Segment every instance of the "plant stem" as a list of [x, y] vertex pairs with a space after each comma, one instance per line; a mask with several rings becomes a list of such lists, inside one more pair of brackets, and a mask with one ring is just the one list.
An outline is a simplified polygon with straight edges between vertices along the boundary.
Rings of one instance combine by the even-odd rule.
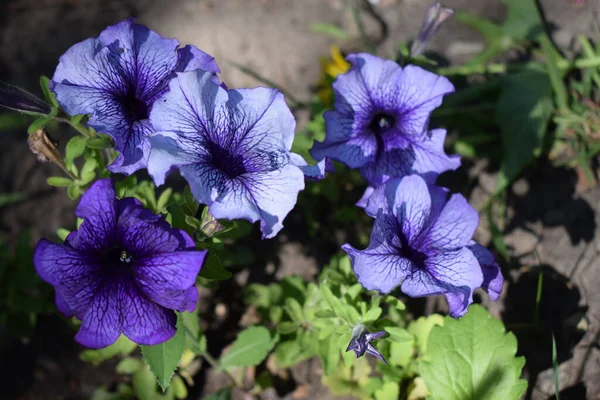
[[211, 366], [213, 368], [217, 370], [222, 370], [225, 374], [231, 381], [235, 387], [240, 387], [240, 385], [233, 375], [228, 371], [224, 369], [221, 368], [218, 361], [212, 357], [209, 353], [205, 351], [201, 355]]

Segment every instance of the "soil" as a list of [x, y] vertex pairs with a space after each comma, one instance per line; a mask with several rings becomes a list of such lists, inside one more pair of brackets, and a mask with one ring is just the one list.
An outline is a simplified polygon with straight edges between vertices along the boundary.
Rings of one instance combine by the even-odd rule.
[[[327, 55], [329, 45], [340, 44], [348, 52], [358, 47], [358, 30], [344, 0], [172, 0], [1, 0], [0, 5], [0, 79], [37, 91], [39, 75], [51, 76], [60, 55], [75, 42], [97, 35], [105, 26], [131, 16], [165, 36], [178, 38], [182, 44], [193, 44], [216, 57], [229, 87], [251, 87], [261, 83], [241, 70], [234, 65], [241, 64], [273, 82], [300, 100], [309, 99], [311, 86], [320, 76], [318, 57]], [[561, 399], [600, 399], [600, 257], [600, 188], [579, 189], [575, 171], [540, 165], [515, 184], [508, 197], [509, 217], [505, 226], [505, 241], [509, 248], [509, 260], [502, 264], [507, 282], [502, 301], [489, 306], [519, 338], [519, 353], [527, 357], [526, 377], [530, 383], [527, 398], [550, 399], [554, 393], [551, 363], [552, 332], [556, 338], [560, 368]], [[43, 317], [29, 343], [10, 341], [0, 331], [0, 381], [5, 398], [36, 399], [88, 399], [96, 386], [116, 380], [112, 363], [97, 368], [78, 360], [79, 347], [72, 341], [73, 334], [59, 317]], [[250, 240], [258, 255], [252, 269], [202, 294], [201, 312], [211, 354], [217, 355], [233, 338], [244, 310], [241, 300], [241, 289], [246, 282], [263, 282], [293, 273], [314, 277], [325, 259], [338, 248], [341, 232], [331, 232], [332, 240], [312, 240], [296, 230], [303, 216], [297, 211], [290, 215], [281, 236], [269, 241]], [[0, 235], [12, 241], [22, 230], [30, 230], [33, 244], [41, 237], [52, 237], [59, 227], [74, 227], [73, 204], [62, 190], [46, 186], [46, 177], [61, 174], [55, 166], [39, 163], [27, 148], [23, 129], [3, 133], [0, 151], [0, 193], [22, 192], [24, 201], [0, 208]], [[413, 38], [429, 2], [421, 0], [373, 0], [373, 11], [362, 14], [366, 32], [379, 44], [379, 55], [393, 56], [398, 41]], [[556, 42], [566, 54], [575, 50], [577, 34], [591, 35], [591, 24], [600, 9], [600, 2], [589, 0], [577, 7], [571, 0], [541, 0], [541, 5]], [[442, 63], [457, 64], [484, 47], [483, 39], [456, 21], [450, 20], [428, 48]], [[263, 394], [264, 399], [290, 398], [333, 399], [321, 385], [319, 360], [312, 360], [292, 370], [292, 379]], [[445, 5], [497, 20], [504, 18], [505, 8], [500, 0], [448, 0]], [[476, 182], [469, 199], [474, 206], [483, 204], [494, 188], [497, 175], [475, 165], [462, 174], [475, 174]], [[198, 398], [228, 383], [223, 376], [203, 367], [190, 394]], [[318, 22], [336, 25], [349, 31], [350, 38], [340, 43], [330, 37], [311, 32], [311, 25]], [[540, 273], [543, 278], [542, 302], [539, 311], [524, 309], [523, 304], [534, 304]], [[63, 146], [72, 133], [65, 127], [53, 127], [50, 132]], [[484, 217], [477, 238], [485, 246], [492, 240]], [[214, 309], [226, 305], [226, 318], [218, 319]], [[540, 330], [524, 327], [537, 316]], [[419, 303], [425, 312], [435, 311], [435, 306]]]

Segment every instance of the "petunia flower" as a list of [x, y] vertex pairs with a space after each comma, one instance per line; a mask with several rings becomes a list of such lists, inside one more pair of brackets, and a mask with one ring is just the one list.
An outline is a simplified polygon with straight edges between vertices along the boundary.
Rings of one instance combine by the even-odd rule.
[[450, 316], [461, 317], [472, 302], [473, 291], [477, 288], [483, 288], [495, 302], [502, 291], [503, 278], [498, 265], [489, 251], [471, 240], [478, 223], [478, 215], [461, 194], [450, 194], [447, 189], [427, 184], [421, 177], [414, 175], [389, 181], [375, 190], [369, 199], [365, 212], [375, 218], [369, 248], [360, 251], [347, 244], [342, 247], [348, 253], [359, 282], [368, 290], [377, 290], [383, 293], [389, 293], [397, 286], [408, 296], [415, 297], [444, 294], [449, 304]]
[[195, 280], [206, 256], [206, 251], [196, 251], [194, 242], [186, 232], [172, 228], [163, 218], [146, 209], [134, 198], [117, 199], [113, 182], [107, 178], [96, 182], [84, 194], [74, 213], [83, 220], [78, 230], [69, 234], [64, 244], [54, 244], [44, 239], [40, 240], [34, 254], [35, 269], [42, 279], [54, 286], [57, 309], [69, 318], [74, 315], [83, 321], [75, 338], [82, 345], [92, 348], [101, 348], [112, 344], [122, 333], [137, 344], [152, 345], [166, 341], [175, 334], [176, 315], [174, 311], [193, 311], [196, 307], [198, 296]]
[[394, 62], [363, 53], [348, 55], [347, 60], [353, 65], [348, 72], [338, 76], [333, 85], [336, 97], [333, 110], [325, 112], [326, 136], [324, 142], [316, 142], [310, 152], [317, 161], [327, 157], [346, 164], [351, 168], [357, 168], [367, 180], [370, 186], [377, 187], [389, 179], [414, 174], [422, 174], [432, 183], [441, 172], [460, 167], [459, 157], [446, 155], [443, 148], [446, 131], [441, 129], [428, 130], [428, 123], [431, 112], [442, 103], [443, 96], [454, 91], [453, 86], [447, 79], [410, 64], [403, 68]]
[[428, 43], [443, 23], [454, 14], [454, 10], [443, 6], [438, 2], [436, 1], [429, 7], [424, 16], [424, 19], [418, 34], [415, 40], [411, 45], [410, 54], [413, 57], [421, 55]]
[[359, 324], [353, 327], [351, 340], [345, 352], [354, 351], [358, 359], [366, 353], [370, 354], [380, 359], [383, 363], [388, 364], [384, 357], [380, 354], [370, 342], [379, 339], [387, 334], [385, 331], [370, 333], [366, 330], [364, 326]]
[[50, 114], [51, 110], [50, 106], [45, 101], [30, 93], [22, 89], [4, 82], [0, 81], [0, 106], [16, 111], [35, 115], [40, 114]]
[[296, 203], [298, 192], [304, 188], [304, 175], [298, 158], [290, 152], [294, 135], [295, 121], [280, 92], [274, 89], [264, 88], [226, 90], [213, 81], [210, 73], [203, 71], [180, 73], [171, 81], [169, 91], [153, 108], [150, 119], [157, 132], [150, 138], [152, 147], [147, 169], [157, 185], [163, 184], [166, 176], [172, 169], [179, 169], [180, 173], [187, 181], [196, 200], [209, 206], [210, 213], [217, 219], [245, 219], [253, 222], [260, 221], [263, 237], [272, 238], [283, 226], [282, 221]]
[[177, 72], [201, 69], [216, 73], [220, 71], [213, 57], [190, 45], [180, 48], [178, 40], [165, 38], [143, 26], [128, 19], [105, 29], [98, 38], [88, 39], [74, 45], [63, 54], [50, 84], [61, 107], [70, 115], [91, 114], [87, 125], [114, 138], [118, 157], [108, 168], [113, 172], [130, 174], [146, 166], [149, 150], [148, 136], [154, 131], [148, 118], [153, 105], [167, 90], [169, 82]]

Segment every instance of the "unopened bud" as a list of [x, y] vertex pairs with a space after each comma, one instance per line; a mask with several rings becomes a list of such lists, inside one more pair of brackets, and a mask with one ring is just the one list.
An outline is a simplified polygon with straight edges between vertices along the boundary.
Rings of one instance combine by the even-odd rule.
[[410, 55], [413, 57], [420, 55], [424, 50], [427, 44], [435, 34], [444, 21], [454, 14], [454, 10], [449, 8], [443, 7], [439, 2], [435, 2], [432, 6], [429, 7], [425, 14], [424, 19], [416, 39], [411, 46]]
[[26, 113], [41, 114], [49, 114], [51, 110], [50, 106], [44, 101], [36, 96], [22, 89], [4, 82], [0, 81], [0, 106], [13, 110]]

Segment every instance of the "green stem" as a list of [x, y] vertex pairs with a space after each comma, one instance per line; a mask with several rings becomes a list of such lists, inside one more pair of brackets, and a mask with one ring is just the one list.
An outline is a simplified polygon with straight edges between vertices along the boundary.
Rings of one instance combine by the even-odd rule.
[[[502, 74], [510, 71], [523, 69], [532, 64], [533, 63], [504, 64], [494, 63], [486, 65], [462, 66], [442, 68], [438, 69], [437, 72], [442, 75], [469, 75], [477, 73], [478, 74]], [[600, 56], [587, 58], [571, 61], [563, 59], [557, 60], [556, 66], [562, 70], [569, 70], [573, 68], [580, 69], [593, 68], [600, 67]]]
[[219, 362], [215, 359], [207, 352], [206, 351], [201, 354], [201, 355], [211, 366], [214, 369], [223, 371], [225, 374], [231, 381], [235, 387], [240, 387], [240, 385], [233, 375], [228, 371], [224, 369], [221, 368]]
[[60, 122], [66, 123], [72, 127], [80, 133], [87, 138], [91, 138], [95, 136], [94, 135], [82, 125], [73, 123], [70, 119], [59, 117], [55, 117], [55, 121], [56, 120]]

